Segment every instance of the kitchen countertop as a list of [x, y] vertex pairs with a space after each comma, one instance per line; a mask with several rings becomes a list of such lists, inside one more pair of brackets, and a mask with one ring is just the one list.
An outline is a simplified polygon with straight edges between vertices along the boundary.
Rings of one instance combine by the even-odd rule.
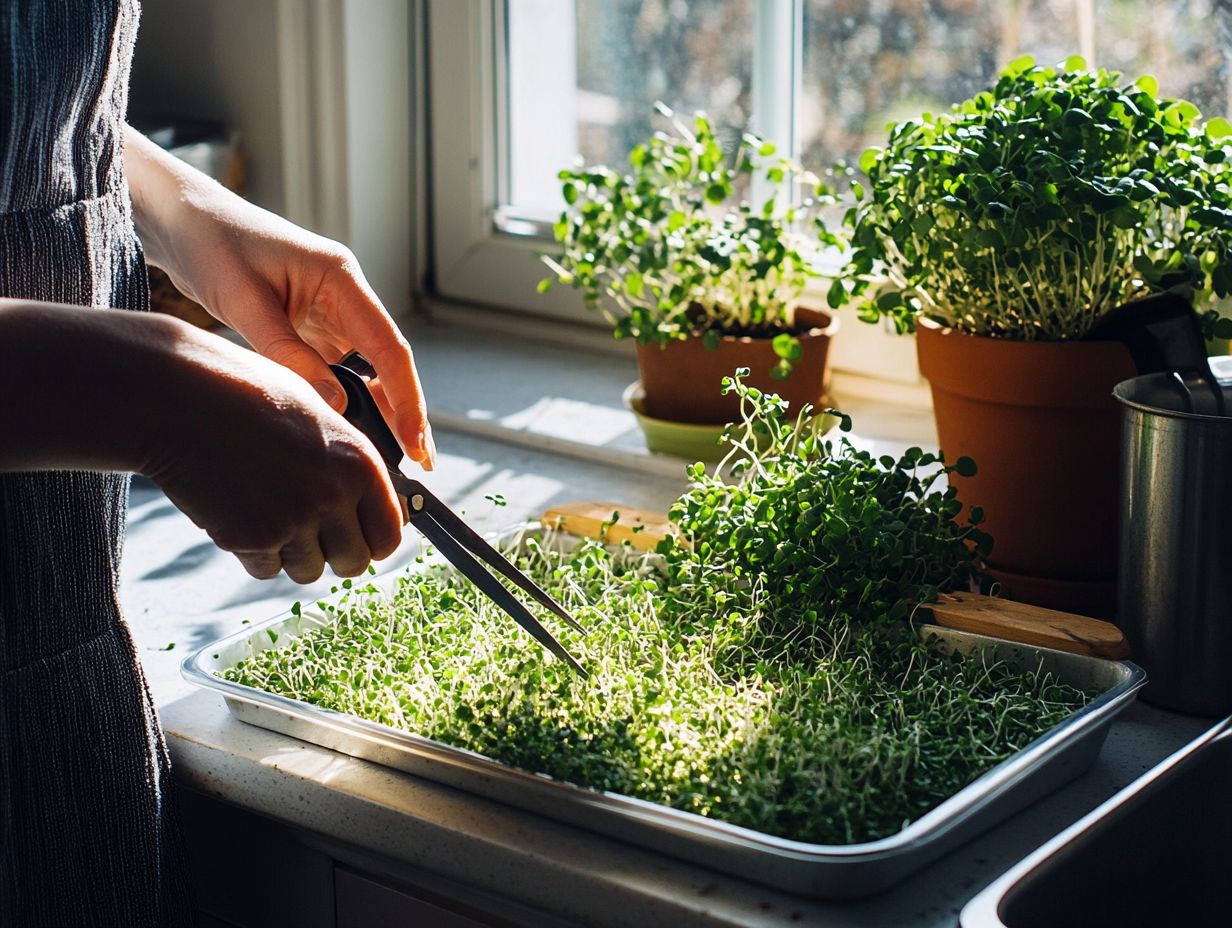
[[827, 903], [766, 889], [440, 785], [232, 720], [219, 697], [199, 692], [162, 709], [178, 780], [199, 791], [405, 866], [411, 871], [433, 873], [481, 893], [500, 895], [558, 916], [566, 924], [605, 926], [826, 926], [830, 928], [953, 927], [964, 903], [1014, 863], [1214, 722], [1185, 718], [1137, 703], [1114, 725], [1096, 765], [1077, 780], [884, 893], [863, 900]]
[[[884, 894], [855, 902], [823, 903], [755, 886], [449, 788], [234, 721], [217, 695], [196, 691], [177, 675], [180, 661], [197, 648], [237, 629], [244, 620], [257, 621], [284, 610], [292, 600], [323, 595], [334, 581], [327, 577], [306, 590], [287, 581], [253, 581], [146, 482], [134, 482], [121, 592], [159, 705], [178, 780], [195, 790], [384, 861], [384, 866], [441, 876], [455, 886], [518, 901], [530, 910], [556, 913], [562, 924], [625, 925], [696, 925], [953, 926], [962, 904], [1009, 866], [1214, 722], [1182, 717], [1137, 703], [1113, 727], [1094, 768], [1074, 782]], [[569, 499], [608, 499], [661, 511], [681, 489], [684, 481], [576, 460], [443, 430], [438, 436], [442, 459], [428, 485], [480, 528], [496, 529]], [[415, 555], [410, 541], [381, 570], [398, 569]], [[499, 493], [509, 502], [501, 508], [484, 498]]]

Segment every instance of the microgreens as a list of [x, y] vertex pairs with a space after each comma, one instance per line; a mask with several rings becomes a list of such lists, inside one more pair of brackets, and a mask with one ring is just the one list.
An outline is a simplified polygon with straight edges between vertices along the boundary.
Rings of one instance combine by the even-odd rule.
[[1120, 73], [1089, 69], [1081, 58], [1071, 58], [1058, 68], [1041, 67], [1025, 56], [1011, 63], [993, 87], [941, 114], [929, 114], [891, 126], [887, 146], [866, 151], [859, 164], [869, 184], [852, 183], [857, 203], [847, 214], [853, 248], [843, 275], [831, 285], [830, 304], [835, 307], [864, 294], [875, 283], [881, 291], [861, 309], [867, 322], [886, 315], [904, 332], [920, 314], [969, 333], [1026, 340], [1079, 339], [1104, 312], [1136, 297], [1173, 288], [1196, 292], [1198, 308], [1232, 291], [1232, 169], [1228, 166], [1232, 126], [1223, 117], [1204, 122], [1193, 103], [1161, 97], [1153, 77], [1122, 84]]
[[988, 540], [972, 525], [958, 526], [953, 491], [933, 488], [947, 471], [970, 469], [912, 449], [899, 458], [875, 459], [845, 439], [827, 440], [808, 430], [809, 409], [789, 418], [781, 400], [746, 387], [741, 372], [726, 385], [743, 399], [744, 420], [727, 434], [740, 477], [731, 485], [695, 466], [692, 485], [673, 510], [692, 545], [666, 539], [651, 553], [553, 534], [528, 535], [509, 547], [509, 557], [591, 630], [584, 634], [562, 626], [555, 632], [590, 672], [584, 680], [548, 656], [473, 585], [448, 568], [425, 565], [396, 579], [390, 592], [355, 587], [333, 602], [318, 602], [328, 621], [273, 650], [260, 651], [223, 673], [229, 679], [481, 753], [506, 764], [592, 789], [609, 790], [793, 839], [838, 845], [865, 841], [893, 834], [1086, 703], [1085, 695], [1042, 672], [1015, 668], [986, 654], [948, 655], [904, 621], [911, 607], [941, 589], [968, 585]]
[[[671, 515], [695, 547], [681, 561], [702, 585], [729, 573], [760, 585], [774, 615], [791, 616], [790, 622], [799, 623], [799, 607], [806, 604], [814, 625], [832, 624], [834, 616], [853, 616], [865, 622], [902, 620], [916, 604], [933, 599], [939, 589], [966, 588], [979, 577], [980, 560], [989, 553], [993, 539], [977, 527], [984, 517], [979, 506], [971, 506], [966, 527], [956, 521], [962, 507], [955, 486], [938, 487], [951, 472], [974, 477], [976, 463], [965, 457], [947, 466], [939, 456], [911, 447], [898, 459], [858, 450], [845, 436], [833, 440], [814, 429], [811, 406], [791, 416], [781, 398], [744, 384], [747, 369], [724, 381], [723, 391], [739, 394], [743, 419], [724, 436], [732, 450], [713, 476], [698, 464], [689, 469], [694, 486], [672, 507]], [[738, 480], [732, 484], [717, 476], [729, 463]], [[850, 430], [850, 419], [835, 409], [826, 412], [840, 418], [840, 431]], [[800, 630], [813, 633], [803, 622]]]
[[[697, 113], [691, 128], [660, 103], [659, 112], [670, 119], [674, 133], [658, 132], [630, 152], [631, 175], [601, 165], [563, 170], [559, 175], [567, 208], [553, 229], [563, 253], [543, 258], [554, 274], [539, 285], [545, 291], [554, 280], [581, 289], [589, 306], [608, 309], [617, 337], [633, 337], [643, 344], [661, 344], [701, 332], [712, 346], [722, 334], [777, 337], [774, 346], [786, 374], [800, 353], [793, 331], [795, 306], [807, 281], [818, 274], [814, 266], [817, 241], [834, 242], [817, 212], [820, 206], [833, 201], [827, 189], [800, 165], [777, 154], [773, 142], [745, 134], [731, 158], [722, 150], [711, 120]], [[737, 199], [738, 180], [757, 175], [778, 192], [758, 208]]]

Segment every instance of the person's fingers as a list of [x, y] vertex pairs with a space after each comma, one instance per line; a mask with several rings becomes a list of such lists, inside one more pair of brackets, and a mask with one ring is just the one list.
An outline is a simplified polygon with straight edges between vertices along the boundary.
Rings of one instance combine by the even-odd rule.
[[323, 520], [319, 537], [319, 545], [324, 558], [329, 564], [334, 573], [342, 577], [353, 577], [361, 575], [372, 560], [372, 553], [357, 518], [352, 513], [349, 517], [333, 515]]
[[401, 497], [393, 493], [391, 488], [388, 496], [367, 494], [361, 499], [357, 508], [358, 523], [368, 549], [375, 560], [382, 560], [392, 554], [401, 543], [403, 526], [408, 518], [406, 506]]
[[408, 455], [426, 470], [433, 470], [435, 463], [435, 446], [432, 438], [424, 396], [409, 344], [399, 336], [396, 341], [381, 348], [373, 348], [369, 358], [381, 381], [390, 412], [392, 426], [403, 442]]
[[424, 443], [426, 451], [426, 458], [422, 465], [424, 469], [429, 471], [434, 470], [437, 458], [437, 450], [430, 424], [425, 418], [424, 423]]
[[360, 273], [352, 278], [359, 292], [359, 305], [348, 306], [344, 315], [339, 308], [339, 316], [345, 319], [345, 330], [353, 345], [372, 364], [383, 386], [386, 403], [382, 410], [407, 455], [427, 469], [434, 465], [435, 447], [429, 431], [426, 404], [410, 346]]
[[278, 575], [282, 567], [282, 562], [279, 553], [275, 551], [235, 551], [234, 554], [246, 571], [253, 577], [260, 580], [271, 579]]
[[304, 584], [310, 583], [318, 579], [324, 571], [325, 559], [317, 531], [303, 531], [294, 541], [283, 547], [280, 553], [282, 566], [288, 577], [297, 583]]
[[[421, 458], [412, 456], [425, 470], [430, 471], [435, 467], [437, 452], [430, 423], [426, 417], [422, 420], [421, 443], [427, 453]], [[378, 376], [369, 381], [369, 386], [375, 400], [386, 422], [396, 422], [398, 416]]]
[[272, 305], [256, 317], [258, 321], [246, 328], [245, 335], [259, 353], [293, 371], [307, 381], [335, 411], [342, 412], [346, 406], [345, 394], [325, 359], [299, 336], [280, 306]]

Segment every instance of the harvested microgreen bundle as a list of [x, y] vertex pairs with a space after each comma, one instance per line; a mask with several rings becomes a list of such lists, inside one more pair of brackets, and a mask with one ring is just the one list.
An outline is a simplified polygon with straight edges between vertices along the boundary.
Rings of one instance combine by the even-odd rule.
[[[905, 610], [941, 585], [965, 583], [978, 562], [979, 530], [955, 527], [953, 493], [935, 490], [919, 470], [940, 463], [914, 451], [896, 461], [874, 461], [841, 439], [837, 444], [805, 433], [773, 399], [745, 392], [746, 424], [730, 436], [749, 466], [733, 488], [694, 469], [694, 488], [674, 507], [694, 546], [667, 541], [652, 555], [547, 533], [510, 546], [510, 558], [591, 630], [585, 635], [560, 627], [557, 634], [591, 673], [584, 681], [550, 658], [473, 585], [446, 568], [430, 566], [399, 578], [387, 594], [368, 584], [320, 606], [331, 620], [279, 649], [258, 653], [223, 673], [230, 680], [405, 730], [580, 786], [617, 792], [792, 839], [845, 845], [891, 835], [1084, 705], [1087, 696], [1044, 673], [1015, 668], [986, 656], [948, 656], [904, 621]], [[818, 522], [785, 508], [807, 501]], [[855, 536], [845, 547], [835, 527]], [[880, 544], [877, 531], [899, 539]], [[755, 435], [768, 443], [753, 452]]]

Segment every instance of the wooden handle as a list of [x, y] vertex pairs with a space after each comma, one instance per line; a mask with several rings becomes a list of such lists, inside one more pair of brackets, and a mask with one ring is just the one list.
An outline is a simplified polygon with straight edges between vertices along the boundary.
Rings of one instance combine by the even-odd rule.
[[1129, 646], [1120, 629], [1109, 622], [979, 594], [959, 592], [939, 595], [936, 601], [923, 605], [920, 609], [929, 611], [935, 623], [949, 628], [992, 636], [1024, 644], [1118, 660], [1130, 657]]
[[[1123, 659], [1129, 657], [1129, 647], [1121, 631], [1114, 625], [1100, 620], [979, 594], [961, 592], [940, 595], [937, 600], [920, 607], [938, 625], [1024, 644], [1110, 659]], [[545, 512], [540, 521], [572, 534], [620, 543], [626, 540], [640, 550], [651, 550], [670, 533], [676, 534], [677, 530], [664, 515], [614, 503], [578, 502], [558, 505]], [[613, 523], [614, 513], [620, 517]]]
[[577, 502], [557, 505], [546, 511], [540, 519], [541, 523], [579, 536], [603, 540], [617, 544], [628, 540], [638, 550], [650, 551], [669, 534], [679, 534], [664, 514], [650, 512], [621, 504], [601, 502]]

